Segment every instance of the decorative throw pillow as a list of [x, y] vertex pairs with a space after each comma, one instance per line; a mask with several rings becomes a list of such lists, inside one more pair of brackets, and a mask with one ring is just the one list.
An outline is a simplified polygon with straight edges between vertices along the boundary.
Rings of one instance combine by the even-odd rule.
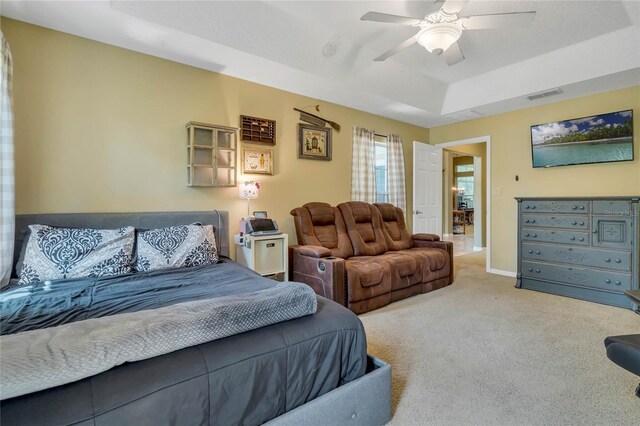
[[218, 256], [214, 233], [212, 224], [204, 226], [198, 224], [175, 226], [166, 228], [138, 231], [136, 242], [137, 246], [136, 271], [148, 271], [172, 268], [190, 267], [218, 263]]
[[133, 254], [133, 249], [135, 238], [135, 228], [127, 227], [111, 230], [105, 230], [81, 228], [63, 228], [44, 225], [29, 225], [30, 233], [25, 254], [24, 262], [20, 275], [19, 284], [23, 284], [60, 279], [84, 277], [97, 277], [123, 274], [132, 272]]

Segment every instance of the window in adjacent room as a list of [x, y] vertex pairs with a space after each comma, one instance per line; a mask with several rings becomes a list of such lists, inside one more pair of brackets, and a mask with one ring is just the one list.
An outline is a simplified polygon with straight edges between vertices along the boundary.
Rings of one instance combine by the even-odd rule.
[[377, 203], [385, 203], [389, 201], [388, 172], [388, 151], [387, 138], [384, 136], [375, 135], [375, 198]]
[[458, 164], [457, 166], [456, 164], [456, 168], [455, 172], [457, 173], [466, 172], [473, 172], [474, 170], [474, 165], [472, 164]]
[[[456, 164], [454, 173], [455, 181], [455, 185], [457, 189], [456, 209], [473, 209], [474, 191], [474, 164], [471, 162], [467, 164]], [[472, 161], [473, 157], [466, 157], [467, 161]]]

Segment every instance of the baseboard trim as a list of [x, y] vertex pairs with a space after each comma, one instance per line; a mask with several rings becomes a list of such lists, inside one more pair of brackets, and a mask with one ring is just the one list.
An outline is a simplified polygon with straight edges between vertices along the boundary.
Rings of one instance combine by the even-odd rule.
[[503, 276], [511, 277], [515, 278], [517, 276], [516, 272], [513, 272], [504, 270], [489, 268], [491, 269], [487, 269], [487, 272], [490, 273]]

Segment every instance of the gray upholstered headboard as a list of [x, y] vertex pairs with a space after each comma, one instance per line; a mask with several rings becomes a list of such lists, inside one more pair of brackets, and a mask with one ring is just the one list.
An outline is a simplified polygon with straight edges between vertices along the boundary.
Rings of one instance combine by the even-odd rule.
[[14, 252], [14, 270], [23, 242], [28, 225], [35, 224], [43, 224], [64, 227], [83, 227], [99, 229], [113, 229], [125, 226], [132, 226], [143, 229], [159, 228], [171, 226], [188, 224], [197, 222], [202, 224], [213, 225], [215, 229], [216, 242], [218, 250], [224, 256], [229, 256], [229, 237], [228, 212], [224, 211], [213, 210], [194, 212], [151, 212], [129, 213], [90, 213], [36, 214], [16, 215], [15, 225], [16, 225]]

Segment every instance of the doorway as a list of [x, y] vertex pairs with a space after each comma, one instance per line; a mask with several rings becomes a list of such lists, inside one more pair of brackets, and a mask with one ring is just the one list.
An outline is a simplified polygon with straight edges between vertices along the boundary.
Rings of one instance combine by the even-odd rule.
[[483, 250], [486, 245], [486, 181], [484, 164], [486, 160], [486, 142], [477, 144], [463, 145], [443, 150], [443, 214], [443, 239], [454, 242], [454, 253], [460, 255]]
[[[484, 156], [484, 160], [477, 170], [481, 170], [483, 174], [482, 182], [480, 186], [483, 194], [480, 198], [482, 205], [480, 209], [476, 203], [474, 206], [474, 236], [481, 231], [481, 246], [476, 246], [476, 237], [474, 240], [474, 247], [484, 248], [485, 268], [487, 272], [499, 272], [492, 269], [491, 259], [492, 249], [491, 226], [491, 159], [491, 135], [485, 135], [466, 139], [447, 142], [434, 145], [443, 149], [455, 150], [476, 157], [475, 153], [468, 151], [471, 149], [477, 149], [478, 146], [483, 147]], [[446, 184], [448, 188], [453, 187], [452, 177]], [[474, 179], [474, 185], [478, 185], [480, 180]], [[443, 183], [448, 175], [443, 173]], [[482, 228], [477, 227], [478, 222], [482, 224]], [[475, 189], [478, 186], [474, 186], [474, 195], [476, 194]], [[476, 169], [474, 161], [474, 174]]]

